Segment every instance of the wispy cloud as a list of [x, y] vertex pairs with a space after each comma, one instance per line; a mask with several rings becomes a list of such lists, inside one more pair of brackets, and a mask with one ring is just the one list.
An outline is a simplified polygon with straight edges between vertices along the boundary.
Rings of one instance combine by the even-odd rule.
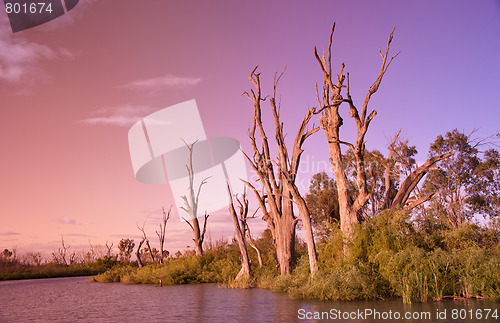
[[[10, 24], [7, 15], [0, 15], [0, 81], [8, 82], [13, 84], [24, 82], [24, 85], [32, 83], [33, 78], [38, 78], [45, 76], [43, 71], [39, 65], [44, 60], [50, 60], [61, 57], [64, 58], [70, 58], [74, 56], [70, 51], [64, 48], [51, 48], [45, 45], [34, 42], [30, 42], [23, 38], [22, 33], [12, 34]], [[70, 25], [82, 17], [84, 10], [90, 4], [98, 1], [96, 0], [81, 0], [75, 9], [64, 15], [54, 20], [36, 27], [38, 31], [48, 32]]]
[[73, 225], [77, 223], [76, 221], [70, 218], [66, 217], [62, 218], [57, 218], [52, 220], [52, 222], [57, 223], [65, 224], [69, 224]]
[[18, 235], [21, 233], [9, 231], [7, 232], [0, 232], [0, 236], [7, 236]]
[[166, 88], [179, 87], [188, 87], [195, 86], [203, 80], [200, 78], [186, 77], [182, 77], [170, 75], [165, 76], [133, 81], [119, 86], [119, 88], [131, 89], [152, 92], [157, 92]]
[[97, 3], [98, 0], [80, 0], [77, 6], [73, 9], [67, 13], [49, 22], [36, 27], [38, 31], [49, 32], [66, 27], [74, 23], [78, 20], [82, 18], [84, 14], [91, 4]]
[[155, 108], [147, 106], [124, 105], [122, 106], [108, 107], [102, 108], [95, 112], [93, 116], [92, 116], [81, 121], [90, 125], [113, 125], [117, 126], [126, 127], [130, 126], [145, 116], [157, 109]]
[[71, 53], [66, 49], [54, 49], [42, 44], [34, 42], [29, 42], [17, 34], [15, 38], [11, 32], [8, 19], [6, 15], [0, 15], [0, 81], [5, 81], [11, 83], [18, 83], [26, 80], [27, 76], [38, 76], [43, 75], [43, 71], [38, 66], [41, 61], [54, 59], [58, 57], [70, 57]]

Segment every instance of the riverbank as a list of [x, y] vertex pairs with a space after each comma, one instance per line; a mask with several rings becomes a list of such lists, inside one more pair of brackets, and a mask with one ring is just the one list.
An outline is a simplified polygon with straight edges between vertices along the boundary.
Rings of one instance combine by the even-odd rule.
[[252, 277], [250, 281], [234, 281], [241, 267], [238, 247], [234, 244], [222, 244], [207, 250], [201, 258], [190, 253], [167, 259], [166, 264], [149, 264], [142, 268], [127, 266], [118, 266], [96, 276], [94, 280], [98, 282], [120, 282], [128, 284], [158, 284], [159, 280], [164, 285], [211, 283], [225, 284], [230, 287], [259, 287], [287, 293], [293, 299], [339, 300], [345, 301], [401, 298], [405, 304], [452, 298], [479, 298], [500, 302], [500, 236], [498, 230], [481, 228], [475, 225], [466, 225], [456, 230], [436, 231], [415, 230], [407, 215], [401, 213], [382, 214], [359, 227], [347, 257], [343, 253], [342, 241], [338, 232], [333, 232], [328, 239], [324, 239], [317, 244], [319, 269], [314, 278], [310, 277], [308, 260], [304, 244], [297, 240], [296, 247], [296, 266], [290, 276], [280, 276], [273, 255], [271, 243], [265, 235], [255, 242], [263, 251], [263, 267], [259, 268], [256, 256], [252, 254]]

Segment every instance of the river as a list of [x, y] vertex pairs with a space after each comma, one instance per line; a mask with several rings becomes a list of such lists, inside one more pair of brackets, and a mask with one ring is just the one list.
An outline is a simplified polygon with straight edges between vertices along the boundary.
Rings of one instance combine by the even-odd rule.
[[33, 322], [225, 322], [394, 322], [500, 322], [495, 313], [499, 314], [498, 303], [478, 300], [434, 302], [422, 304], [403, 305], [401, 300], [359, 302], [305, 301], [292, 300], [285, 294], [259, 289], [242, 290], [222, 288], [213, 284], [169, 286], [164, 287], [145, 285], [105, 284], [89, 282], [89, 277], [65, 278], [10, 281], [0, 282], [0, 323]]

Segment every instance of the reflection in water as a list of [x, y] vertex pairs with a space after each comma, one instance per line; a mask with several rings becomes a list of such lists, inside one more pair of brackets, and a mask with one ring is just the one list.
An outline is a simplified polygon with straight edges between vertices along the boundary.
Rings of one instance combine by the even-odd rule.
[[[123, 322], [311, 322], [453, 322], [452, 311], [466, 313], [468, 318], [459, 322], [490, 322], [499, 320], [484, 320], [485, 309], [497, 309], [497, 303], [482, 301], [451, 301], [436, 303], [432, 302], [421, 304], [403, 305], [401, 300], [360, 302], [298, 301], [289, 299], [287, 295], [259, 289], [243, 290], [220, 288], [216, 285], [187, 285], [161, 287], [145, 285], [106, 284], [90, 283], [87, 277], [65, 278], [0, 282], [0, 322]], [[300, 319], [313, 316], [317, 313], [325, 313], [323, 318], [332, 318], [331, 313], [364, 313], [365, 309], [384, 313], [408, 313], [419, 316], [423, 313], [430, 313], [432, 319], [373, 320], [373, 317], [354, 318], [347, 320], [328, 320]], [[436, 313], [444, 313], [446, 310], [446, 319], [436, 320]], [[480, 312], [484, 315], [482, 319], [475, 319], [474, 315]]]

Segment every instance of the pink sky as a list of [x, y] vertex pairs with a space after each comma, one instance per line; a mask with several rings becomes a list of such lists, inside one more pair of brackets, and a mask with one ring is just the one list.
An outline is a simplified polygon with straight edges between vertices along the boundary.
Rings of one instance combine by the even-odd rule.
[[[377, 75], [380, 64], [379, 46], [384, 47], [391, 28], [397, 26], [391, 52], [402, 52], [393, 63], [371, 105], [378, 113], [367, 134], [368, 148], [384, 152], [388, 139], [401, 128], [411, 143], [417, 146], [420, 161], [426, 159], [428, 145], [438, 135], [455, 128], [466, 131], [479, 128], [478, 135], [498, 133], [500, 92], [500, 1], [493, 1], [342, 1], [131, 1], [117, 0], [97, 1], [81, 0], [79, 5], [63, 17], [38, 27], [12, 35], [5, 12], [0, 12], [0, 247], [49, 252], [57, 249], [62, 234], [72, 249], [88, 249], [90, 244], [118, 243], [121, 238], [139, 238], [136, 224], [145, 222], [148, 235], [155, 242], [162, 206], [169, 207], [172, 202], [168, 186], [142, 184], [135, 180], [128, 150], [127, 131], [136, 120], [152, 112], [183, 101], [196, 98], [207, 135], [236, 137], [248, 149], [247, 132], [252, 112], [251, 102], [240, 93], [251, 88], [249, 73], [258, 64], [265, 90], [270, 94], [274, 72], [288, 68], [278, 90], [282, 96], [282, 115], [289, 138], [295, 135], [296, 127], [309, 107], [316, 105], [315, 82], [321, 82], [321, 73], [313, 55], [313, 48], [326, 46], [332, 22], [337, 23], [334, 39], [334, 63], [345, 62], [350, 75], [354, 99], [360, 101]], [[305, 146], [302, 190], [306, 190], [309, 176], [326, 164], [328, 153], [323, 133], [319, 132]], [[175, 217], [168, 225], [166, 246], [171, 252], [192, 245], [190, 228]], [[230, 218], [222, 211], [211, 216], [208, 227], [213, 239], [233, 236]], [[352, 122], [345, 117], [345, 135], [354, 130]], [[251, 222], [257, 233], [265, 227], [262, 220]]]

